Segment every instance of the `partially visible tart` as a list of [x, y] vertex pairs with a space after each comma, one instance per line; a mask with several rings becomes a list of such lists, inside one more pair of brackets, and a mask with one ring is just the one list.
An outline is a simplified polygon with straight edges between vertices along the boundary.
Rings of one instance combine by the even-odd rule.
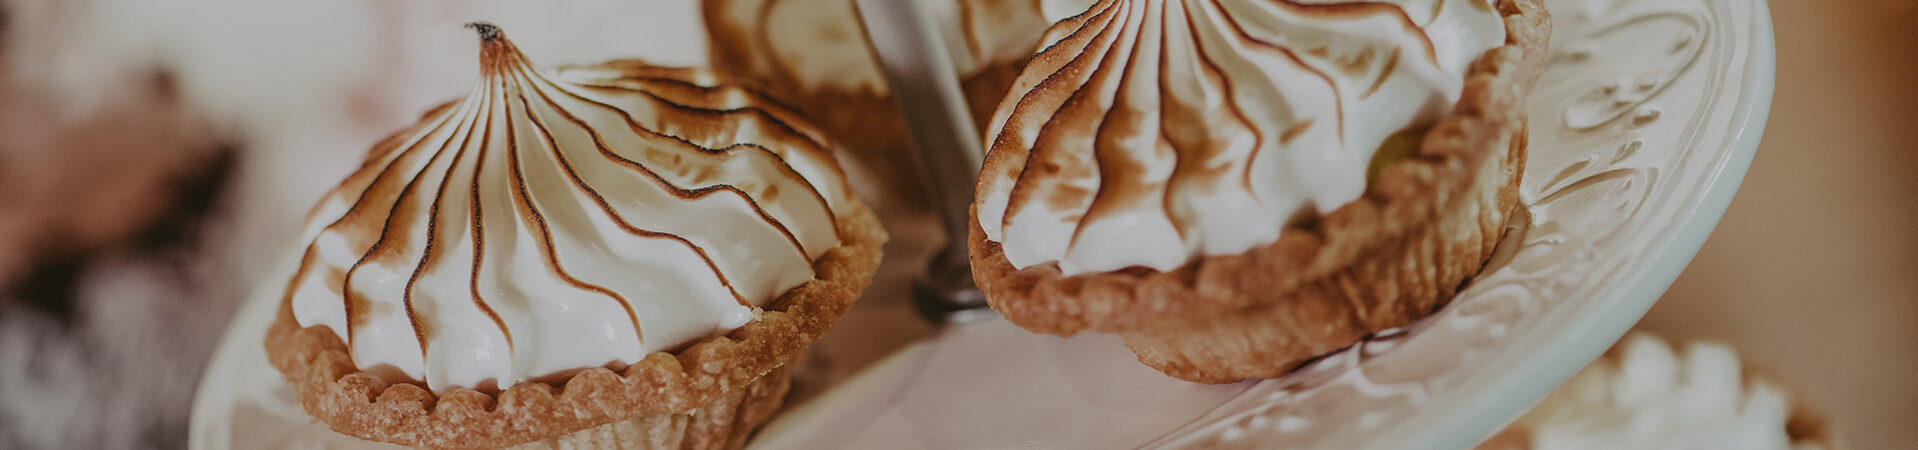
[[[854, 168], [874, 177], [888, 201], [881, 208], [922, 208], [925, 187], [917, 155], [909, 146], [908, 136], [866, 33], [855, 0], [701, 0], [709, 33], [712, 65], [716, 70], [746, 82], [797, 110], [851, 150]], [[1081, 11], [1091, 0], [908, 0], [921, 2], [938, 23], [977, 125], [982, 127], [1027, 59], [1039, 48], [1041, 35], [1054, 20]]]
[[868, 208], [851, 194], [825, 140], [796, 117], [739, 88], [720, 84], [705, 70], [664, 68], [629, 60], [549, 71], [537, 69], [491, 24], [473, 24], [481, 36], [481, 79], [466, 98], [441, 106], [371, 149], [364, 165], [318, 203], [308, 218], [305, 250], [265, 343], [270, 359], [293, 386], [305, 410], [335, 431], [365, 439], [421, 447], [502, 447], [737, 448], [781, 403], [793, 361], [844, 313], [875, 271], [885, 234]]
[[1782, 450], [1817, 450], [1837, 448], [1824, 416], [1810, 408], [1790, 390], [1747, 366], [1729, 346], [1720, 343], [1696, 342], [1675, 345], [1649, 333], [1633, 332], [1547, 397], [1509, 427], [1478, 447], [1483, 450], [1711, 449]]
[[1440, 308], [1489, 256], [1514, 207], [1527, 144], [1523, 99], [1542, 67], [1549, 30], [1549, 17], [1539, 0], [1297, 0], [1249, 2], [1193, 0], [1100, 0], [1084, 13], [1061, 21], [1047, 32], [1048, 47], [1025, 68], [990, 123], [990, 150], [976, 191], [971, 253], [976, 282], [1008, 320], [1032, 331], [1061, 335], [1100, 331], [1120, 335], [1143, 363], [1180, 378], [1212, 384], [1285, 374], [1312, 357], [1349, 345], [1366, 334], [1416, 321]]

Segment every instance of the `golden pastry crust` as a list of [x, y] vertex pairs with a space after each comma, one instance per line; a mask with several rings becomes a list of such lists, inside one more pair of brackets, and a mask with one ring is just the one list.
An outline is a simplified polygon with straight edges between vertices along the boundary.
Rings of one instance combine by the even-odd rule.
[[1067, 336], [1084, 331], [1119, 333], [1144, 363], [1182, 379], [1211, 384], [1282, 375], [1308, 359], [1348, 345], [1369, 333], [1410, 323], [1436, 311], [1489, 257], [1514, 206], [1524, 162], [1524, 94], [1537, 78], [1545, 59], [1550, 23], [1541, 0], [1500, 0], [1497, 4], [1507, 30], [1507, 44], [1486, 52], [1470, 67], [1458, 105], [1428, 131], [1415, 155], [1383, 168], [1361, 198], [1326, 215], [1291, 222], [1274, 243], [1237, 255], [1203, 257], [1169, 272], [1138, 268], [1065, 277], [1054, 263], [1014, 269], [998, 243], [987, 240], [976, 222], [978, 203], [974, 204], [970, 247], [975, 279], [993, 306], [1009, 320], [1032, 331]]
[[[777, 401], [729, 400], [784, 384], [785, 374], [773, 375], [799, 355], [846, 312], [877, 268], [886, 234], [869, 208], [857, 200], [849, 200], [848, 212], [840, 215], [836, 225], [842, 244], [813, 262], [818, 277], [795, 288], [764, 307], [759, 317], [726, 335], [706, 339], [676, 352], [656, 352], [623, 369], [590, 368], [557, 383], [523, 382], [494, 394], [463, 388], [439, 395], [413, 383], [388, 381], [356, 367], [338, 334], [323, 326], [299, 327], [286, 300], [264, 343], [270, 360], [293, 386], [304, 409], [336, 431], [360, 438], [419, 447], [451, 448], [504, 447], [545, 441], [612, 424], [611, 435], [589, 433], [580, 440], [622, 435], [617, 425], [645, 418], [655, 425], [700, 408], [731, 408], [756, 421], [741, 428], [723, 427], [739, 436], [717, 443], [689, 435], [681, 447], [724, 448], [743, 443], [743, 435], [777, 408]], [[717, 425], [681, 428], [712, 431]]]
[[704, 406], [679, 414], [648, 416], [610, 423], [570, 433], [556, 438], [513, 446], [511, 450], [597, 448], [694, 449], [728, 449], [741, 448], [757, 427], [771, 417], [782, 403], [789, 388], [793, 368], [798, 363], [788, 363], [756, 381], [745, 389], [736, 390]]
[[1276, 300], [1202, 318], [1174, 318], [1119, 332], [1142, 362], [1176, 377], [1198, 382], [1223, 383], [1249, 378], [1271, 378], [1291, 371], [1298, 363], [1349, 345], [1369, 333], [1409, 324], [1438, 310], [1489, 258], [1515, 205], [1525, 147], [1522, 120], [1502, 157], [1483, 160], [1474, 192], [1466, 192], [1442, 211], [1439, 218], [1352, 260], [1350, 265], [1318, 279], [1306, 280]]

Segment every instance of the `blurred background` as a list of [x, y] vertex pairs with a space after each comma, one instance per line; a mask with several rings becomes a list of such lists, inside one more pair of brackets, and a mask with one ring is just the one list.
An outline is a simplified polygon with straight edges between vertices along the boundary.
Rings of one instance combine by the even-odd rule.
[[[234, 307], [273, 267], [315, 196], [357, 163], [362, 148], [433, 102], [463, 92], [472, 78], [472, 42], [456, 26], [471, 17], [497, 17], [522, 48], [548, 65], [638, 54], [669, 64], [697, 63], [706, 55], [697, 25], [669, 19], [691, 12], [695, 2], [580, 1], [563, 8], [515, 5], [504, 1], [334, 2], [324, 6], [229, 0], [0, 0], [0, 448], [171, 448], [185, 445], [186, 414], [200, 370]], [[1857, 448], [1900, 448], [1918, 440], [1918, 384], [1908, 381], [1918, 370], [1918, 194], [1918, 151], [1918, 27], [1918, 3], [1909, 0], [1774, 0], [1779, 86], [1763, 146], [1735, 202], [1697, 259], [1641, 325], [1672, 338], [1725, 340], [1829, 414], [1840, 435]], [[670, 42], [644, 41], [658, 35], [686, 36]]]
[[1911, 448], [1918, 436], [1918, 386], [1910, 375], [1918, 372], [1918, 225], [1918, 178], [1910, 175], [1918, 160], [1918, 46], [1918, 2], [1907, 0], [1861, 0], [1842, 4], [1811, 0], [1772, 0], [1777, 43], [1777, 88], [1763, 144], [1737, 197], [1698, 257], [1640, 325], [1670, 337], [1723, 339], [1736, 345], [1746, 359], [1791, 384], [1830, 414], [1840, 434], [1858, 449]]

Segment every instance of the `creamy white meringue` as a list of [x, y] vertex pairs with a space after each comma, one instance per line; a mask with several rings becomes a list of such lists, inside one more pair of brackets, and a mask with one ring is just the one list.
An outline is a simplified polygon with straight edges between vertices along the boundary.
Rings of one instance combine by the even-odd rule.
[[1610, 355], [1595, 362], [1559, 388], [1514, 424], [1528, 432], [1530, 449], [1551, 450], [1604, 449], [1822, 449], [1820, 442], [1794, 443], [1786, 428], [1793, 406], [1785, 391], [1766, 380], [1748, 376], [1737, 355], [1727, 345], [1707, 343], [1687, 344], [1681, 352], [1663, 340], [1647, 334], [1634, 333], [1626, 337]]
[[[718, 14], [726, 29], [719, 34], [768, 49], [757, 63], [772, 67], [740, 68], [755, 73], [779, 73], [791, 76], [799, 87], [810, 90], [826, 89], [887, 93], [887, 88], [876, 57], [865, 36], [855, 0], [706, 0], [717, 4], [708, 8], [709, 14]], [[956, 70], [963, 79], [993, 65], [1030, 58], [1036, 42], [1053, 22], [1083, 10], [1092, 0], [911, 0], [921, 2], [940, 29]]]
[[1084, 13], [1058, 23], [1046, 33], [1047, 48], [1032, 60], [996, 113], [990, 128], [991, 148], [977, 191], [979, 224], [989, 240], [1000, 242], [1011, 265], [1022, 268], [1054, 261], [1065, 275], [1116, 270], [1134, 266], [1170, 271], [1201, 255], [1235, 255], [1277, 240], [1284, 223], [1304, 206], [1328, 213], [1362, 196], [1372, 155], [1390, 135], [1432, 124], [1458, 102], [1469, 62], [1505, 41], [1503, 19], [1486, 0], [1284, 0], [1262, 1], [1176, 0], [1100, 0]]
[[834, 218], [847, 198], [843, 175], [820, 140], [742, 90], [713, 84], [715, 78], [699, 70], [657, 68], [632, 61], [565, 69], [553, 75], [539, 70], [490, 25], [476, 24], [482, 35], [481, 78], [466, 98], [430, 112], [415, 126], [376, 145], [364, 165], [314, 207], [304, 234], [309, 244], [287, 293], [300, 326], [326, 325], [347, 342], [354, 362], [364, 370], [421, 381], [439, 393], [455, 387], [503, 388], [520, 381], [587, 368], [633, 363], [653, 351], [669, 350], [747, 324], [761, 306], [814, 277], [812, 261], [839, 244]]

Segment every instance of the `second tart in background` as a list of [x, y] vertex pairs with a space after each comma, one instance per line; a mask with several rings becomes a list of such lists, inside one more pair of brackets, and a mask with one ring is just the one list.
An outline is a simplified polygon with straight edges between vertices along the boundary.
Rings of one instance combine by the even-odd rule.
[[[701, 0], [710, 39], [711, 65], [718, 72], [741, 80], [801, 113], [849, 150], [853, 157], [847, 169], [856, 177], [870, 178], [874, 185], [864, 191], [885, 217], [889, 209], [927, 209], [927, 190], [919, 162], [868, 37], [855, 0]], [[1040, 47], [1042, 34], [1056, 20], [1082, 11], [1092, 0], [909, 0], [921, 2], [940, 28], [976, 124], [983, 130], [995, 108], [1028, 58]]]

